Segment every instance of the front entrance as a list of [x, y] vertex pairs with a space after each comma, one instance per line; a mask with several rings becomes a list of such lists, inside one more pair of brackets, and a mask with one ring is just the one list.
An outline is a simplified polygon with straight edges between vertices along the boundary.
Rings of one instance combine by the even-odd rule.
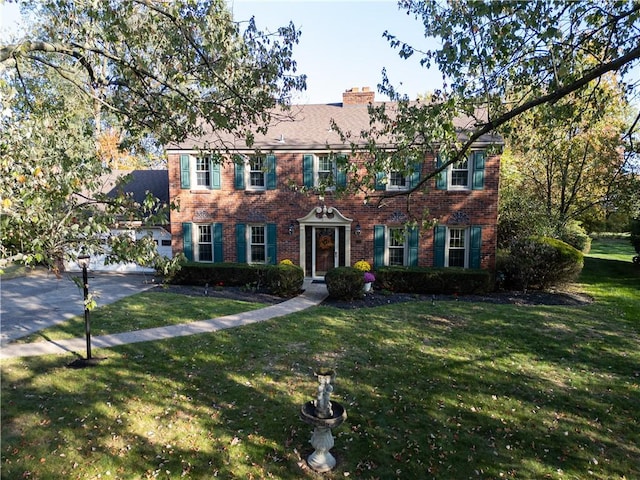
[[330, 207], [316, 207], [304, 217], [298, 219], [301, 234], [300, 245], [300, 252], [301, 266], [305, 272], [305, 276], [319, 280], [324, 279], [326, 272], [333, 268], [350, 264], [350, 249], [351, 219], [344, 217], [337, 209]]
[[313, 227], [314, 233], [313, 237], [315, 245], [311, 249], [315, 252], [314, 259], [312, 278], [323, 277], [329, 269], [338, 266], [336, 262], [338, 255], [338, 246], [337, 229], [334, 227]]

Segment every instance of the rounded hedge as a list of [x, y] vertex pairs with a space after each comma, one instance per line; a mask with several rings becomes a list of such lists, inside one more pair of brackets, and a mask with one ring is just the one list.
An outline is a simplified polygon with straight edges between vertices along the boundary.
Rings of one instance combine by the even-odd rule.
[[343, 300], [350, 300], [362, 297], [363, 293], [364, 280], [362, 271], [352, 267], [337, 267], [328, 271], [325, 277], [328, 293], [330, 297]]
[[499, 276], [503, 279], [502, 284], [503, 288], [524, 289], [544, 289], [570, 282], [575, 280], [582, 270], [584, 262], [584, 256], [580, 251], [563, 241], [547, 237], [531, 237], [523, 239], [513, 241], [507, 256], [499, 255], [497, 269]]

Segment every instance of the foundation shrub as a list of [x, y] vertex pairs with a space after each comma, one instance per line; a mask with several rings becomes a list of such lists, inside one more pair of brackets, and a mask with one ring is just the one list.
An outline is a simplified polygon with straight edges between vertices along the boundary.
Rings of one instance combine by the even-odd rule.
[[192, 262], [187, 262], [182, 268], [173, 278], [171, 283], [187, 285], [199, 285], [203, 286], [207, 284], [211, 286], [221, 285], [226, 286], [239, 286], [254, 285], [259, 286], [264, 284], [264, 279], [267, 269], [271, 266], [265, 265], [254, 265], [239, 263], [218, 263], [208, 264]]
[[275, 295], [285, 298], [290, 298], [300, 293], [304, 280], [304, 272], [302, 268], [292, 264], [282, 263], [276, 266], [270, 266], [266, 271], [266, 287], [268, 291]]
[[502, 281], [502, 287], [506, 289], [535, 289], [542, 290], [561, 285], [575, 280], [580, 273], [584, 263], [584, 256], [580, 251], [563, 241], [547, 237], [531, 237], [523, 239], [519, 239], [513, 242], [508, 250], [497, 257], [497, 272]]
[[492, 277], [489, 271], [483, 270], [456, 268], [395, 267], [383, 267], [376, 270], [377, 285], [385, 290], [402, 293], [433, 294], [476, 294], [485, 293], [492, 290]]
[[364, 283], [362, 271], [352, 267], [337, 267], [328, 271], [325, 277], [328, 293], [330, 297], [342, 300], [350, 300], [363, 297], [363, 287]]

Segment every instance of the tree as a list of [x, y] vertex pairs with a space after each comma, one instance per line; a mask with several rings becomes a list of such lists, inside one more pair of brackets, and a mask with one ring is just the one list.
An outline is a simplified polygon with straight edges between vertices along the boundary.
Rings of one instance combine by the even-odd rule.
[[[99, 177], [105, 172], [100, 155], [118, 153], [141, 156], [167, 143], [202, 134], [206, 130], [246, 137], [247, 145], [253, 141], [246, 125], [253, 124], [266, 131], [276, 104], [286, 105], [290, 92], [305, 88], [305, 76], [296, 76], [296, 64], [290, 57], [300, 34], [291, 23], [273, 33], [259, 32], [251, 18], [241, 31], [241, 24], [233, 21], [224, 0], [156, 2], [142, 0], [90, 1], [51, 0], [22, 2], [34, 22], [27, 37], [0, 48], [0, 84], [3, 102], [11, 107], [2, 112], [0, 140], [2, 179], [0, 194], [2, 201], [2, 257], [18, 258], [28, 263], [43, 262], [53, 266], [68, 249], [82, 245], [90, 249], [100, 249], [107, 230], [120, 218], [136, 218], [144, 223], [159, 222], [164, 213], [151, 199], [139, 206], [127, 198], [107, 199], [99, 193]], [[149, 260], [151, 241], [132, 246], [121, 238], [113, 238], [111, 246], [121, 258]], [[119, 145], [109, 147], [109, 136], [117, 132]], [[216, 148], [227, 148], [221, 141]]]
[[[379, 90], [398, 102], [392, 110], [386, 105], [372, 107], [370, 111], [373, 128], [359, 135], [368, 141], [367, 151], [376, 154], [381, 139], [397, 147], [398, 154], [391, 157], [395, 167], [400, 167], [403, 157], [423, 155], [425, 151], [439, 150], [447, 160], [431, 176], [426, 176], [409, 192], [381, 193], [382, 196], [405, 195], [424, 187], [431, 177], [463, 158], [470, 146], [483, 135], [494, 132], [524, 113], [540, 105], [553, 105], [569, 95], [577, 94], [607, 73], [616, 72], [623, 78], [640, 57], [640, 4], [633, 1], [611, 2], [571, 1], [494, 1], [448, 2], [401, 0], [399, 7], [423, 23], [426, 37], [438, 40], [438, 48], [421, 50], [419, 46], [406, 44], [399, 36], [387, 31], [383, 34], [403, 58], [418, 57], [421, 64], [428, 68], [435, 66], [442, 72], [444, 85], [429, 101], [413, 102], [390, 84], [384, 71]], [[370, 183], [389, 160], [381, 155], [379, 161], [369, 164], [370, 174], [364, 178]], [[464, 115], [470, 119], [463, 137], [458, 136], [459, 130], [454, 126], [453, 119]], [[343, 132], [347, 138], [353, 132]]]
[[[546, 104], [540, 105], [518, 116], [503, 130], [508, 144], [519, 159], [515, 164], [520, 176], [520, 181], [512, 185], [506, 183], [502, 188], [512, 188], [533, 199], [546, 218], [550, 232], [540, 232], [561, 238], [569, 222], [578, 220], [586, 213], [600, 206], [610, 208], [615, 195], [621, 196], [620, 184], [628, 168], [622, 151], [621, 140], [628, 127], [627, 122], [629, 110], [622, 91], [613, 77], [605, 76], [598, 82], [592, 82], [585, 88], [568, 95], [552, 105]], [[507, 204], [501, 207], [503, 212]]]

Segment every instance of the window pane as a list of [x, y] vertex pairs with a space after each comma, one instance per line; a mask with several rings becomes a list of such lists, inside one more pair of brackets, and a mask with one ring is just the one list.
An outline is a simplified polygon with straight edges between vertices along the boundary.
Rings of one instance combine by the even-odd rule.
[[464, 250], [450, 250], [449, 255], [449, 267], [464, 267], [465, 265], [464, 258], [465, 260], [465, 254]]
[[265, 230], [263, 226], [252, 226], [251, 229], [251, 243], [257, 243], [264, 244], [264, 237], [265, 233], [264, 232]]
[[404, 248], [390, 248], [389, 253], [389, 266], [404, 266]]
[[251, 248], [251, 263], [263, 263], [266, 261], [265, 252], [265, 247], [262, 245], [252, 245]]
[[264, 180], [264, 173], [262, 172], [251, 172], [250, 175], [250, 182], [251, 186], [258, 187], [262, 187], [265, 185]]
[[449, 244], [450, 248], [464, 248], [464, 230], [460, 229], [450, 229], [450, 240]]

